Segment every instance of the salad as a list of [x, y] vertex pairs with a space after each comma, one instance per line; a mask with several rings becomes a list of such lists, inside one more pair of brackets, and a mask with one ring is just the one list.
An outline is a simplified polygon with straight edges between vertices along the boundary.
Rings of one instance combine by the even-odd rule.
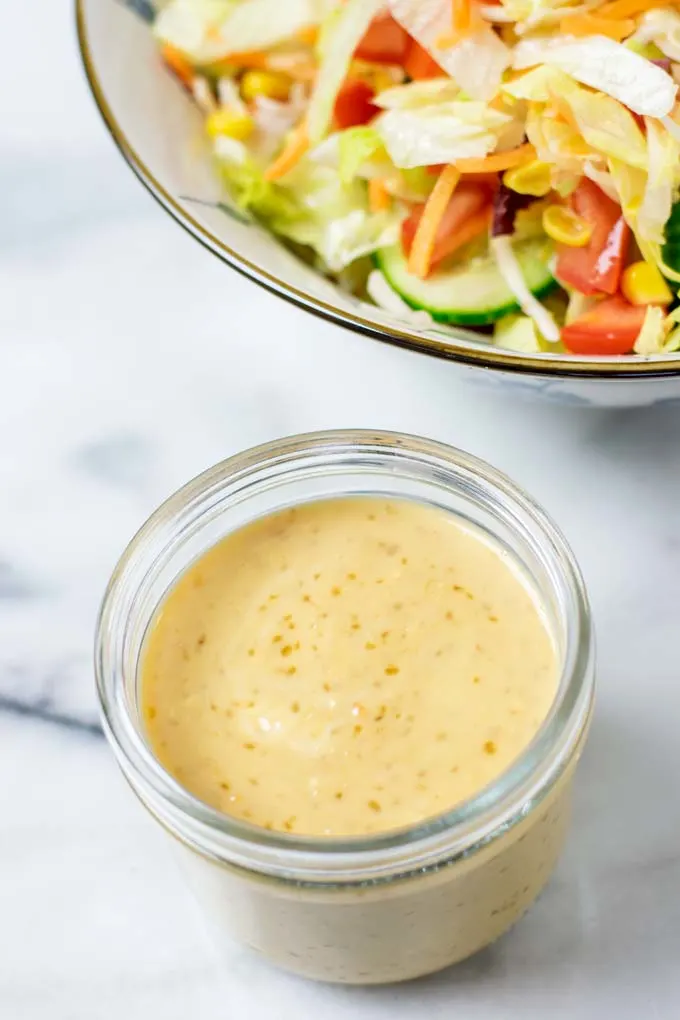
[[427, 322], [482, 328], [491, 344], [526, 352], [568, 352], [577, 355], [652, 355], [680, 351], [680, 102], [680, 10], [665, 0], [209, 0], [166, 0], [158, 3], [154, 29], [163, 59], [201, 107], [219, 173], [237, 203], [344, 287], [390, 311]]

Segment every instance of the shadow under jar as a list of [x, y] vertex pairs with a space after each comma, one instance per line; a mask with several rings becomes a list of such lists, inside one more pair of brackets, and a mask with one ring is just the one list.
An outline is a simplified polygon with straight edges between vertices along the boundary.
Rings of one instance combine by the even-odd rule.
[[[237, 455], [198, 477], [163, 504], [136, 535], [116, 567], [102, 606], [96, 637], [96, 673], [105, 729], [126, 778], [146, 809], [173, 836], [188, 880], [221, 936], [234, 938], [275, 964], [315, 979], [352, 983], [382, 983], [413, 978], [448, 966], [483, 948], [509, 928], [531, 904], [552, 873], [566, 834], [571, 783], [587, 730], [593, 700], [593, 640], [586, 594], [572, 554], [555, 526], [529, 497], [489, 465], [448, 446], [412, 436], [366, 431], [338, 431], [292, 437]], [[550, 711], [529, 745], [494, 782], [454, 809], [405, 829], [360, 836], [305, 836], [265, 830], [215, 810], [184, 789], [155, 759], [141, 713], [140, 664], [146, 635], [165, 596], [193, 563], [224, 537], [256, 519], [302, 503], [354, 495], [412, 500], [442, 508], [482, 533], [518, 566], [539, 603], [559, 657], [559, 683]]]

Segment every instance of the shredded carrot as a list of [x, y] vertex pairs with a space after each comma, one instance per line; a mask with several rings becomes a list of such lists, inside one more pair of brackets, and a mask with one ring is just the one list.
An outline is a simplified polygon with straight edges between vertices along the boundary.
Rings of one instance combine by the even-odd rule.
[[161, 47], [161, 55], [166, 64], [187, 88], [191, 88], [193, 83], [194, 73], [190, 63], [182, 53], [170, 44], [166, 44]]
[[264, 173], [264, 179], [271, 182], [279, 179], [289, 172], [303, 156], [309, 147], [309, 141], [306, 123], [304, 120], [292, 130], [282, 151]]
[[241, 67], [264, 69], [269, 66], [269, 56], [266, 52], [257, 50], [251, 51], [239, 51], [230, 53], [221, 58], [219, 62], [228, 65], [234, 65]]
[[385, 185], [385, 178], [370, 178], [368, 184], [368, 189], [369, 207], [371, 212], [379, 212], [389, 208], [391, 204], [391, 197]]
[[319, 26], [311, 25], [301, 29], [296, 33], [297, 37], [303, 44], [311, 46], [316, 44], [319, 34]]
[[458, 43], [466, 36], [470, 34], [482, 24], [483, 19], [481, 19], [477, 10], [473, 6], [472, 0], [452, 0], [452, 30], [439, 36], [435, 41], [437, 47], [443, 49], [451, 47]]
[[460, 173], [456, 167], [448, 164], [440, 174], [426, 202], [412, 242], [407, 267], [412, 274], [424, 279], [429, 271], [438, 228], [453, 193], [460, 178]]
[[630, 18], [645, 12], [654, 8], [672, 6], [667, 0], [613, 0], [610, 2], [606, 3], [597, 10], [597, 16], [610, 19], [625, 19]]
[[637, 27], [635, 21], [629, 18], [612, 19], [588, 13], [568, 15], [559, 22], [560, 32], [578, 37], [589, 36], [595, 34], [606, 36], [616, 41], [621, 41], [633, 33]]
[[454, 34], [460, 36], [464, 35], [470, 30], [472, 22], [472, 5], [471, 0], [452, 0], [452, 26]]
[[466, 158], [456, 161], [455, 166], [461, 174], [496, 172], [505, 170], [536, 158], [536, 151], [531, 143], [525, 143], [516, 148], [502, 152], [493, 153], [485, 157], [475, 158]]

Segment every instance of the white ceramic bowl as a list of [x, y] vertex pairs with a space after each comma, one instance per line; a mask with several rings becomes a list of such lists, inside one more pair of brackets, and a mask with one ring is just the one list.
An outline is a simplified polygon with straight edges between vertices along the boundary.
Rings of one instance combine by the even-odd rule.
[[490, 387], [510, 387], [557, 402], [596, 406], [640, 406], [680, 399], [680, 356], [582, 358], [556, 354], [527, 355], [497, 349], [470, 332], [435, 326], [423, 331], [396, 316], [347, 294], [298, 259], [265, 230], [231, 208], [215, 175], [202, 128], [202, 116], [174, 76], [161, 63], [149, 26], [152, 10], [151, 0], [76, 0], [78, 36], [85, 69], [95, 100], [116, 143], [137, 176], [178, 223], [233, 268], [308, 311], [374, 338], [438, 357], [454, 371], [477, 368], [472, 377]]

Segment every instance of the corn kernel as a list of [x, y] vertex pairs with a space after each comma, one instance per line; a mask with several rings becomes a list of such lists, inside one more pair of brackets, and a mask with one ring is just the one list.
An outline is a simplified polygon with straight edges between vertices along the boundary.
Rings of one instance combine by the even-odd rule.
[[214, 139], [219, 136], [226, 136], [238, 140], [245, 140], [251, 135], [254, 125], [252, 118], [247, 114], [223, 108], [215, 111], [209, 115], [206, 121], [206, 129], [209, 136]]
[[628, 301], [635, 305], [660, 304], [669, 304], [672, 300], [672, 294], [666, 282], [657, 268], [653, 264], [643, 261], [638, 261], [630, 265], [624, 270], [621, 280], [621, 290]]
[[550, 205], [543, 211], [542, 220], [543, 229], [548, 236], [558, 242], [573, 247], [582, 247], [588, 244], [593, 232], [593, 226], [584, 219], [575, 214], [571, 209], [560, 205]]
[[509, 188], [519, 193], [543, 198], [552, 188], [550, 166], [542, 161], [537, 159], [506, 171], [503, 176], [503, 182]]
[[264, 97], [281, 101], [287, 100], [289, 95], [291, 82], [289, 76], [281, 72], [262, 70], [248, 70], [243, 75], [240, 81], [240, 89], [242, 97], [248, 102], [258, 97]]

